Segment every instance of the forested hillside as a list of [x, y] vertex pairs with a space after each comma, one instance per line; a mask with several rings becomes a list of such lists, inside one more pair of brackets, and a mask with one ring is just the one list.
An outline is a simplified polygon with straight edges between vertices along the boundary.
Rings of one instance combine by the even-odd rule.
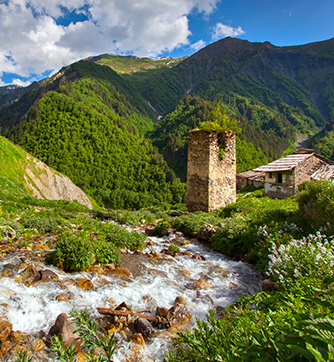
[[226, 38], [204, 48], [192, 56], [184, 59], [165, 58], [156, 60], [126, 56], [102, 55], [81, 61], [64, 68], [51, 78], [43, 81], [41, 87], [22, 90], [21, 97], [0, 107], [0, 122], [1, 132], [52, 167], [64, 173], [99, 202], [114, 207], [137, 208], [162, 202], [178, 202], [184, 199], [185, 186], [175, 180], [175, 174], [182, 179], [186, 180], [187, 144], [187, 132], [209, 118], [210, 112], [218, 102], [229, 116], [240, 121], [241, 133], [237, 135], [237, 155], [238, 173], [268, 162], [294, 150], [297, 133], [310, 137], [308, 145], [324, 156], [334, 158], [333, 122], [334, 118], [334, 40], [292, 47], [276, 47], [269, 43], [252, 43], [238, 39]]
[[[243, 130], [240, 139], [253, 144], [257, 150], [259, 146], [267, 158], [279, 158], [287, 148], [293, 149], [297, 133], [308, 135], [316, 134], [318, 129], [334, 119], [334, 40], [293, 47], [276, 47], [268, 43], [252, 43], [239, 39], [225, 38], [201, 50], [174, 67], [142, 81], [138, 86], [142, 94], [157, 110], [166, 111], [168, 119], [184, 95], [189, 94], [214, 103], [221, 101], [227, 113], [239, 119]], [[161, 126], [160, 131], [165, 127]]]
[[[203, 99], [197, 96], [193, 97], [189, 95], [184, 98], [174, 110], [166, 115], [148, 135], [152, 140], [153, 143], [162, 153], [166, 161], [175, 172], [177, 176], [184, 180], [186, 178], [187, 168], [188, 132], [199, 126], [200, 122], [210, 119], [210, 113], [214, 107], [214, 103]], [[237, 172], [242, 172], [256, 167], [263, 164], [270, 162], [270, 158], [266, 157], [260, 147], [255, 147], [253, 143], [247, 142], [240, 138], [247, 129], [247, 124], [242, 123], [245, 127], [240, 134], [237, 135]]]
[[[7, 133], [8, 137], [48, 165], [69, 176], [73, 182], [99, 202], [112, 207], [138, 208], [163, 202], [179, 202], [183, 200], [184, 190], [175, 180], [174, 173], [169, 168], [161, 156], [148, 140], [143, 139], [142, 134], [153, 127], [153, 122], [145, 113], [145, 108], [139, 98], [133, 97], [126, 87], [118, 88], [119, 84], [107, 77], [108, 73], [114, 73], [111, 69], [88, 62], [76, 63], [65, 71], [65, 78], [56, 90], [46, 92], [29, 111], [23, 119]], [[11, 107], [6, 107], [10, 115]], [[110, 74], [117, 79], [117, 74]]]

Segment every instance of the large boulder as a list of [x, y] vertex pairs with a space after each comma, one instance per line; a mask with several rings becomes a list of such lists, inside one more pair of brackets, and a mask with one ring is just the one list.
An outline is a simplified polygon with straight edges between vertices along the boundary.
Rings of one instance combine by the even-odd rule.
[[76, 327], [76, 325], [74, 324], [66, 313], [61, 313], [63, 314], [58, 315], [54, 325], [50, 328], [49, 335], [52, 336], [56, 335], [60, 337], [67, 346], [74, 345], [76, 346], [76, 351], [80, 350], [81, 341], [79, 340], [80, 336], [79, 333], [73, 333], [73, 331]]
[[135, 323], [135, 327], [138, 333], [140, 333], [145, 337], [151, 335], [154, 331], [154, 330], [151, 324], [147, 319], [139, 317], [139, 318], [136, 319]]

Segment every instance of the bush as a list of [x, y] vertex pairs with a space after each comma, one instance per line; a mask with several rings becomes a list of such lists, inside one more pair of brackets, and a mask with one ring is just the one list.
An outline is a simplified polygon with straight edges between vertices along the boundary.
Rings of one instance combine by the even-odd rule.
[[117, 246], [103, 238], [99, 238], [94, 244], [94, 248], [95, 256], [97, 264], [103, 265], [104, 264], [108, 264], [114, 262], [115, 264], [119, 264], [120, 262], [120, 252]]
[[296, 285], [309, 285], [313, 288], [322, 287], [319, 283], [327, 285], [334, 279], [334, 256], [333, 252], [334, 242], [333, 237], [329, 238], [317, 231], [316, 235], [310, 235], [299, 240], [291, 240], [287, 245], [281, 244], [278, 248], [273, 242], [270, 256], [267, 273], [273, 280], [278, 281], [286, 288]]
[[144, 249], [145, 245], [144, 241], [147, 236], [140, 234], [134, 230], [130, 231], [130, 232], [122, 227], [118, 225], [114, 224], [108, 224], [103, 231], [105, 236], [106, 241], [113, 244], [119, 248], [123, 248], [125, 247], [128, 249], [135, 251], [135, 250]]
[[301, 215], [308, 223], [309, 232], [316, 230], [320, 230], [326, 232], [328, 236], [334, 233], [334, 224], [333, 220], [334, 210], [334, 181], [325, 181], [313, 180], [315, 181], [306, 182], [300, 185], [301, 192], [299, 194], [297, 198], [298, 203]]
[[175, 228], [183, 233], [188, 236], [195, 232], [199, 232], [201, 226], [205, 224], [211, 224], [216, 225], [218, 221], [217, 217], [213, 214], [210, 214], [202, 212], [195, 212], [188, 215], [184, 215], [179, 217], [170, 218], [170, 222], [173, 228]]
[[88, 269], [95, 261], [94, 251], [93, 246], [90, 239], [90, 235], [86, 231], [82, 231], [77, 233], [73, 233], [67, 230], [60, 233], [57, 240], [55, 250], [49, 254], [48, 259], [50, 262], [58, 267], [62, 268], [66, 271], [80, 271]]
[[58, 225], [62, 225], [63, 223], [61, 219], [59, 218], [52, 217], [30, 216], [26, 216], [21, 219], [20, 222], [25, 228], [34, 229], [36, 229], [39, 233], [43, 234], [49, 232], [58, 230]]

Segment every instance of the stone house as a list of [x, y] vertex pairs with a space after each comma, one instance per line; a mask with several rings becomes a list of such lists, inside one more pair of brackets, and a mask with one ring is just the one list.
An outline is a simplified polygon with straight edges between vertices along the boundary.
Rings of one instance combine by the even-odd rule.
[[257, 188], [265, 187], [264, 186], [265, 176], [265, 172], [259, 172], [252, 170], [248, 170], [250, 171], [243, 172], [236, 175], [236, 179], [237, 189], [242, 189], [247, 186], [253, 186]]
[[324, 167], [334, 165], [334, 161], [325, 158], [317, 154], [312, 150], [301, 149], [295, 153], [254, 169], [255, 172], [265, 172], [265, 193], [268, 197], [279, 198], [283, 198], [291, 196], [298, 192], [298, 187], [302, 182], [309, 181], [313, 178], [316, 178], [317, 172]]
[[186, 205], [189, 212], [198, 211], [210, 212], [225, 206], [236, 201], [236, 144], [235, 135], [231, 132], [217, 132], [219, 131], [210, 132], [202, 130], [191, 130], [188, 135], [188, 155], [187, 178], [187, 188]]

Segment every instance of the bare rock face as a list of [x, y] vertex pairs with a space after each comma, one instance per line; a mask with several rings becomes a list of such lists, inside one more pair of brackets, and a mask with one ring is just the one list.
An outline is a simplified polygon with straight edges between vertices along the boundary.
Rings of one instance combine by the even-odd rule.
[[55, 200], [76, 201], [90, 208], [93, 208], [92, 204], [87, 195], [70, 180], [70, 178], [56, 171], [49, 167], [41, 161], [28, 154], [27, 155], [28, 163], [26, 167], [26, 176], [25, 174], [26, 187], [32, 191], [34, 196], [41, 199], [45, 198], [49, 200]]
[[58, 315], [54, 325], [50, 328], [49, 334], [50, 336], [57, 335], [61, 338], [62, 338], [64, 342], [67, 346], [72, 345], [76, 345], [77, 352], [78, 350], [79, 352], [81, 341], [77, 339], [80, 337], [79, 333], [73, 333], [73, 331], [76, 327], [76, 326], [70, 319], [66, 313], [61, 313], [63, 314]]

